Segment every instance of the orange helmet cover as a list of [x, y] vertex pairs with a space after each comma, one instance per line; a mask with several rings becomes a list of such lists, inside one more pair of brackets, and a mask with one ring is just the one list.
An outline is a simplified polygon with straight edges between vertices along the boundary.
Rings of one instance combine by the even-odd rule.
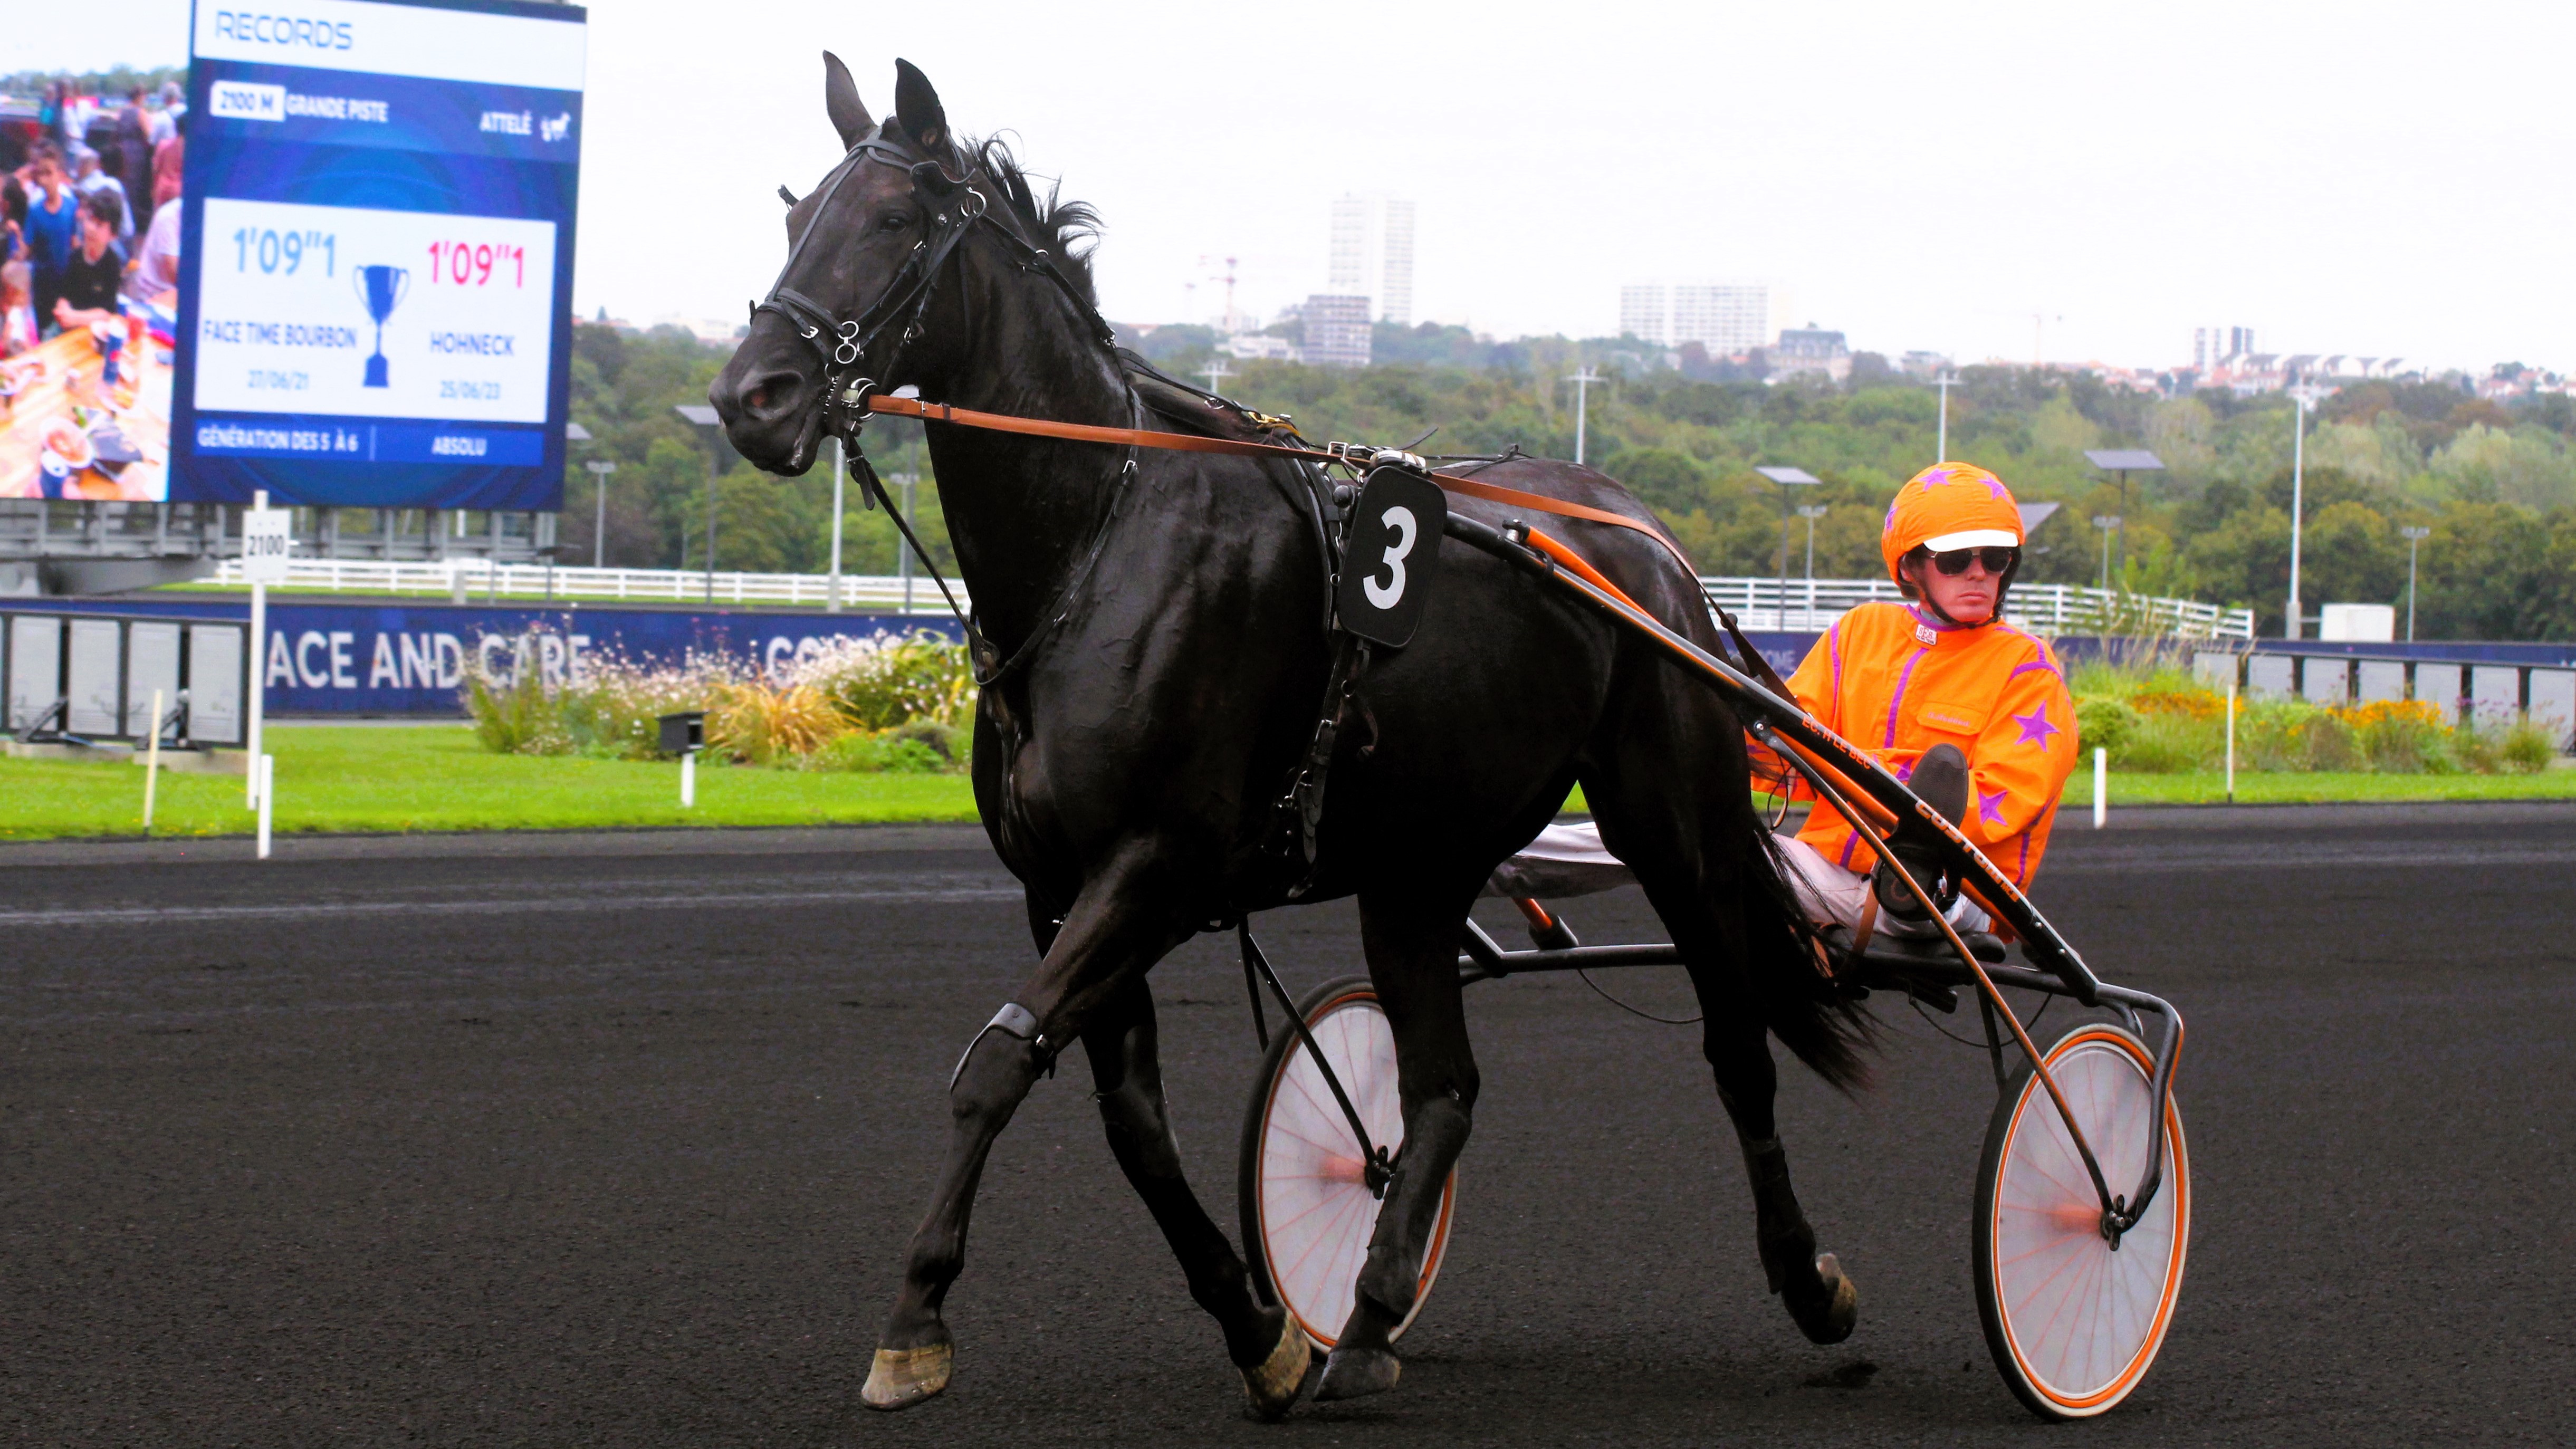
[[1978, 546], [2022, 546], [2023, 532], [2019, 511], [2012, 494], [1995, 474], [1971, 464], [1944, 461], [1924, 470], [1904, 484], [1891, 503], [1882, 530], [1882, 553], [1892, 578], [1898, 578], [1898, 562], [1916, 546], [1928, 546], [1935, 552]]

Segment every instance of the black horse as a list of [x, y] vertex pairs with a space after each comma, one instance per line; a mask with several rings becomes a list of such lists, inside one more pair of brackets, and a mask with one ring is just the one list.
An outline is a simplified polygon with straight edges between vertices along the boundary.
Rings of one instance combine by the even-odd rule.
[[[1026, 437], [933, 421], [926, 427], [949, 527], [987, 649], [972, 755], [977, 804], [999, 854], [1022, 883], [1040, 964], [1016, 998], [970, 1043], [951, 1083], [952, 1142], [862, 1396], [871, 1407], [900, 1409], [946, 1387], [954, 1357], [941, 1303], [961, 1268], [972, 1200], [989, 1149], [1037, 1078], [1074, 1042], [1086, 1052], [1111, 1149], [1178, 1256], [1195, 1300], [1217, 1320], [1256, 1415], [1284, 1414], [1309, 1367], [1305, 1336], [1258, 1295], [1242, 1261], [1184, 1182], [1161, 1091], [1149, 970], [1183, 940], [1284, 902], [1356, 895], [1368, 966], [1396, 1041], [1404, 1135], [1346, 1324], [1320, 1378], [1319, 1399], [1390, 1389], [1401, 1370], [1388, 1338], [1410, 1308], [1441, 1188], [1467, 1139], [1480, 1083], [1463, 1018], [1456, 957], [1466, 914], [1490, 872], [1545, 825], [1576, 782], [1678, 945], [1705, 1013], [1703, 1049], [1749, 1165], [1768, 1284], [1811, 1340], [1837, 1342], [1853, 1327], [1857, 1294], [1802, 1217], [1774, 1128], [1775, 1071], [1766, 1031], [1838, 1086], [1858, 1083], [1867, 1021], [1827, 991], [1775, 854], [1751, 807], [1740, 723], [1718, 697], [1605, 620], [1544, 595], [1490, 556], [1450, 542], [1414, 642], [1376, 655], [1351, 684], [1310, 870], [1292, 839], [1282, 858], [1279, 802], [1312, 742], [1334, 660], [1324, 542], [1299, 464]], [[1108, 344], [1079, 245], [1094, 229], [1088, 208], [1039, 196], [1004, 149], [958, 142], [926, 77], [899, 61], [894, 116], [872, 120], [843, 64], [825, 55], [827, 113], [849, 153], [815, 193], [789, 200], [790, 262], [709, 395], [742, 455], [770, 472], [800, 474], [868, 389], [916, 385], [924, 398], [1025, 418], [1258, 436], [1255, 422], [1142, 379]], [[1718, 640], [1695, 579], [1649, 535], [1575, 521], [1557, 530], [1631, 595], [1706, 647]], [[1646, 509], [1605, 475], [1559, 462], [1510, 458], [1478, 478], [1650, 521]], [[1458, 511], [1501, 525], [1506, 509], [1459, 499]]]

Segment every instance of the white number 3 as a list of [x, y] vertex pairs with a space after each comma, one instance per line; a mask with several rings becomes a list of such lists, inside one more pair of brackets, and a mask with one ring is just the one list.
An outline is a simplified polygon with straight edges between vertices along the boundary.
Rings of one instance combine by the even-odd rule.
[[1406, 572], [1403, 562], [1415, 545], [1418, 535], [1418, 524], [1409, 508], [1398, 506], [1387, 509], [1382, 516], [1386, 525], [1400, 533], [1399, 541], [1384, 547], [1382, 560], [1390, 574], [1389, 582], [1382, 587], [1373, 576], [1362, 580], [1364, 594], [1372, 605], [1382, 610], [1391, 609], [1402, 599], [1406, 585]]

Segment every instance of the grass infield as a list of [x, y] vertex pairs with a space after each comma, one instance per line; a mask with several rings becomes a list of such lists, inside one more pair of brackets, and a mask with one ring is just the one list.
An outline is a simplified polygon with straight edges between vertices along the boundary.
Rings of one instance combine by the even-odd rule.
[[[380, 832], [703, 826], [778, 826], [974, 821], [977, 813], [964, 775], [799, 772], [699, 763], [695, 809], [679, 807], [677, 763], [498, 755], [484, 749], [470, 730], [450, 725], [385, 727], [271, 726], [265, 743], [275, 760], [276, 800], [271, 827], [277, 832]], [[144, 770], [137, 765], [0, 759], [0, 839], [140, 834]], [[175, 836], [248, 834], [256, 827], [240, 776], [162, 773], [152, 834]]]
[[[803, 772], [701, 764], [694, 810], [678, 806], [677, 763], [496, 755], [483, 749], [470, 730], [451, 725], [367, 727], [272, 726], [268, 745], [277, 762], [276, 832], [376, 832], [971, 822], [977, 817], [965, 776]], [[0, 759], [0, 839], [140, 835], [144, 771], [135, 765]], [[2239, 774], [2238, 803], [2395, 802], [2576, 798], [2576, 768], [2526, 775]], [[239, 835], [254, 829], [241, 777], [162, 773], [153, 834], [173, 836]], [[2225, 783], [2219, 774], [2115, 774], [2110, 779], [2111, 806], [2223, 803]], [[2090, 810], [2091, 776], [2079, 771], [2063, 802], [2070, 815]], [[1586, 808], [1579, 789], [1565, 807], [1575, 813]]]

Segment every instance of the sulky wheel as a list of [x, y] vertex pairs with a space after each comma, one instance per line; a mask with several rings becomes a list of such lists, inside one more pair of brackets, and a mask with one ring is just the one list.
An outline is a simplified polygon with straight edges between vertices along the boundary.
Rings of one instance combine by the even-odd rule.
[[[2099, 1196], [2045, 1086], [2027, 1062], [2011, 1078], [1991, 1119], [1980, 1167], [1976, 1201], [1974, 1273], [1980, 1313], [1992, 1357], [2012, 1392], [2044, 1420], [2100, 1415], [2127, 1397], [2150, 1368], [2171, 1321], [2184, 1271], [2192, 1197], [2179, 1107], [2167, 1102], [2164, 1180], [2143, 1219], [2114, 1245], [2104, 1236]], [[2130, 1194], [2143, 1179], [2153, 1101], [2151, 1055], [2135, 1036], [2115, 1026], [2093, 1023], [2070, 1032], [2047, 1051], [2047, 1060], [2115, 1194]]]
[[[1249, 1266], [1265, 1296], [1285, 1307], [1314, 1344], [1329, 1351], [1354, 1304], [1354, 1290], [1380, 1206], [1363, 1177], [1368, 1148], [1355, 1142], [1347, 1120], [1295, 1029], [1282, 1022], [1264, 1055], [1242, 1135], [1238, 1197]], [[1396, 1151], [1403, 1141], [1393, 1037], [1373, 988], [1364, 977], [1331, 981], [1307, 995], [1298, 1008], [1375, 1142]], [[1400, 1336], [1422, 1309], [1446, 1253], [1458, 1182], [1453, 1169], [1430, 1236], [1413, 1308], [1394, 1332]]]

